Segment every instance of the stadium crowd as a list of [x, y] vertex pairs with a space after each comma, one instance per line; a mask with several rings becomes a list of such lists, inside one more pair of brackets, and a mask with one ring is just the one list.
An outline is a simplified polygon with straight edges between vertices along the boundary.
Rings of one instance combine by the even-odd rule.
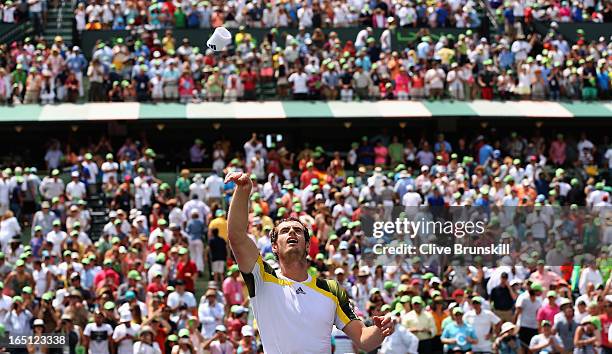
[[[612, 147], [607, 137], [593, 143], [587, 135], [544, 137], [538, 133], [478, 136], [448, 141], [443, 134], [418, 141], [402, 140], [383, 131], [373, 137], [364, 136], [344, 151], [327, 151], [321, 146], [293, 149], [280, 143], [265, 144], [255, 132], [241, 147], [222, 140], [208, 147], [198, 138], [188, 150], [192, 167], [209, 167], [211, 174], [192, 173], [186, 168], [175, 181], [160, 181], [156, 166], [158, 158], [153, 148], [128, 139], [118, 150], [107, 141], [65, 155], [58, 141], [51, 143], [43, 159], [49, 172], [40, 179], [37, 167], [10, 165], [0, 174], [0, 335], [67, 334], [70, 354], [261, 353], [257, 327], [250, 312], [248, 291], [228, 247], [226, 212], [235, 183], [224, 183], [223, 175], [233, 171], [249, 172], [253, 183], [248, 232], [270, 267], [278, 268], [271, 246], [270, 231], [284, 218], [295, 217], [311, 230], [308, 254], [311, 275], [336, 280], [344, 287], [358, 316], [367, 321], [370, 316], [390, 314], [397, 323], [395, 333], [384, 341], [379, 353], [527, 353], [610, 353], [612, 349], [612, 262], [612, 211], [610, 206]], [[375, 245], [402, 242], [422, 243], [432, 238], [429, 234], [410, 239], [387, 234], [381, 239], [373, 237], [366, 221], [410, 217], [418, 206], [460, 207], [477, 206], [486, 209], [487, 228], [513, 247], [512, 257], [383, 256], [374, 254]], [[336, 328], [330, 338], [336, 353], [354, 353], [352, 343]], [[100, 233], [94, 234], [94, 205], [101, 200], [107, 220]], [[24, 349], [8, 349], [12, 353], [54, 353], [43, 345], [29, 345]]]
[[[352, 0], [346, 1], [255, 1], [249, 2], [235, 1], [165, 2], [153, 0], [140, 3], [131, 3], [123, 1], [105, 4], [95, 1], [79, 2], [75, 12], [77, 31], [107, 29], [130, 29], [145, 26], [156, 29], [169, 28], [212, 28], [223, 26], [230, 28], [245, 26], [256, 28], [272, 28], [277, 27], [332, 28], [358, 26], [372, 26], [378, 28], [385, 28], [389, 26], [386, 19], [391, 16], [397, 18], [401, 27], [478, 27], [477, 10], [481, 5], [475, 1], [405, 1], [401, 0], [379, 1]], [[564, 2], [519, 0], [503, 2], [498, 0], [489, 1], [491, 8], [503, 10], [505, 18], [512, 20], [552, 20], [566, 22], [612, 22], [612, 9], [608, 2], [597, 0]]]
[[60, 36], [50, 45], [27, 38], [23, 43], [13, 43], [8, 47], [3, 46], [0, 67], [0, 101], [11, 104], [77, 102], [87, 93], [89, 101], [189, 102], [251, 100], [260, 99], [260, 87], [270, 84], [277, 89], [273, 99], [354, 100], [448, 98], [461, 100], [482, 99], [528, 99], [539, 100], [580, 99], [585, 100], [608, 99], [610, 95], [610, 42], [605, 38], [590, 42], [580, 38], [576, 44], [571, 44], [552, 27], [548, 35], [518, 33], [515, 37], [500, 35], [490, 41], [469, 29], [456, 37], [450, 34], [433, 38], [426, 29], [402, 51], [392, 50], [390, 31], [384, 31], [379, 38], [374, 38], [370, 27], [361, 30], [354, 41], [341, 42], [333, 32], [326, 36], [319, 28], [312, 33], [302, 30], [294, 36], [272, 30], [263, 42], [256, 46], [247, 31], [238, 31], [235, 36], [237, 46], [230, 52], [216, 54], [209, 50], [202, 52], [187, 39], [177, 42], [169, 29], [161, 39], [155, 32], [145, 32], [134, 37], [118, 38], [111, 43], [97, 41], [89, 62], [78, 46], [68, 48]]

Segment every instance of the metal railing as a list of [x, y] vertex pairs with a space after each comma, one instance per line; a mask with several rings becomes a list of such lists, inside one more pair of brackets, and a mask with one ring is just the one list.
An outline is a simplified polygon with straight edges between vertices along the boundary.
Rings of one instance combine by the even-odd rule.
[[19, 24], [10, 30], [0, 35], [0, 43], [8, 43], [20, 40], [27, 36], [30, 32], [32, 27], [29, 21]]

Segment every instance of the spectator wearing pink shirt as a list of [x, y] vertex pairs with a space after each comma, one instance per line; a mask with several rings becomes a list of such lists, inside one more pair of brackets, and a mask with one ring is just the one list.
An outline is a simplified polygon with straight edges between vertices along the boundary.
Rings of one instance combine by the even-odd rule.
[[244, 303], [245, 299], [242, 289], [243, 289], [243, 285], [239, 280], [239, 269], [237, 265], [234, 265], [229, 268], [228, 273], [229, 276], [223, 281], [222, 287], [224, 295], [226, 299], [226, 305], [228, 309], [235, 305], [241, 305]]
[[556, 303], [557, 295], [555, 291], [552, 290], [547, 292], [547, 297], [548, 301], [538, 310], [537, 314], [537, 318], [538, 322], [545, 320], [549, 321], [554, 326], [554, 316], [561, 311], [560, 310]]
[[550, 285], [556, 283], [560, 277], [555, 273], [544, 268], [544, 260], [539, 260], [537, 264], [537, 270], [531, 274], [530, 279], [534, 282], [540, 283], [545, 289], [549, 289]]
[[189, 70], [184, 70], [179, 80], [179, 92], [181, 103], [188, 103], [192, 97], [195, 86], [193, 78]]
[[550, 158], [553, 163], [557, 165], [564, 165], [566, 158], [566, 144], [563, 137], [563, 134], [557, 134], [557, 139], [552, 142], [549, 151]]
[[374, 149], [375, 161], [374, 161], [376, 166], [384, 166], [386, 163], [388, 154], [388, 150], [386, 146], [384, 146], [380, 140], [378, 140]]
[[409, 97], [410, 87], [409, 89], [410, 78], [406, 72], [406, 68], [400, 65], [399, 73], [394, 77], [395, 85], [395, 95], [398, 100], [407, 100]]

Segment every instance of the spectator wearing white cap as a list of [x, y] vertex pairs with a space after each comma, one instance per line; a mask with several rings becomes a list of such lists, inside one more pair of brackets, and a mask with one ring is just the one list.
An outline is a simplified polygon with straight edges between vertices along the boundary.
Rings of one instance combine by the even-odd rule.
[[249, 325], [244, 325], [241, 330], [242, 339], [239, 341], [237, 351], [239, 353], [257, 353], [257, 344], [254, 338], [255, 332], [253, 328]]
[[134, 341], [138, 334], [140, 330], [140, 324], [131, 324], [132, 318], [131, 312], [126, 309], [124, 311], [120, 311], [119, 325], [115, 328], [113, 333], [112, 338], [114, 342], [117, 347], [117, 354], [132, 354], [134, 351], [133, 344], [134, 346]]
[[380, 354], [417, 354], [418, 352], [419, 338], [417, 337], [405, 327], [401, 323], [399, 315], [400, 315], [400, 311], [394, 311], [395, 330], [393, 334], [383, 340], [380, 350]]
[[[26, 343], [26, 348], [28, 353], [43, 353], [48, 352], [48, 345], [45, 343], [40, 343], [43, 341], [34, 339], [31, 343]], [[32, 325], [33, 329], [33, 335], [35, 338], [41, 336], [45, 331], [45, 320], [38, 318], [34, 320]]]
[[354, 255], [350, 254], [348, 250], [349, 246], [348, 241], [341, 241], [338, 249], [340, 251], [332, 256], [332, 260], [335, 264], [340, 265], [346, 263], [351, 270], [355, 264], [355, 259]]
[[[79, 96], [82, 97], [84, 96], [83, 80], [83, 72], [87, 66], [87, 61], [84, 56], [81, 52], [79, 46], [73, 46], [72, 51], [68, 53], [66, 61], [66, 65], [70, 72], [74, 74], [79, 84]], [[83, 20], [83, 28], [84, 26], [84, 18]]]
[[406, 185], [406, 192], [402, 198], [402, 205], [404, 206], [406, 214], [413, 215], [419, 210], [415, 207], [422, 205], [423, 200], [420, 194], [414, 191], [414, 187], [411, 185]]
[[102, 174], [103, 172], [102, 179], [102, 183], [108, 183], [111, 176], [114, 177], [114, 181], [118, 181], [117, 173], [119, 169], [118, 163], [114, 161], [113, 154], [108, 152], [105, 157], [105, 162], [101, 166]]
[[63, 181], [59, 177], [60, 171], [57, 169], [53, 169], [50, 176], [44, 177], [40, 185], [39, 189], [44, 199], [48, 200], [52, 200], [54, 197], [58, 197], [63, 194], [65, 190], [65, 186]]
[[486, 353], [492, 351], [492, 344], [491, 340], [495, 334], [499, 333], [501, 325], [501, 319], [491, 311], [483, 308], [484, 299], [480, 296], [476, 296], [471, 299], [472, 309], [466, 312], [463, 318], [465, 322], [474, 328], [478, 342], [472, 346], [473, 351]]
[[155, 333], [152, 327], [147, 325], [141, 327], [138, 338], [140, 340], [134, 344], [133, 349], [133, 354], [161, 354], [162, 352], [160, 348], [158, 343], [154, 339]]
[[357, 281], [351, 288], [351, 295], [356, 304], [357, 308], [361, 309], [363, 312], [367, 309], [366, 305], [369, 298], [369, 294], [372, 287], [370, 280], [370, 270], [368, 266], [361, 266], [357, 274]]
[[571, 299], [566, 298], [561, 298], [559, 304], [561, 312], [557, 313], [554, 317], [553, 331], [560, 337], [564, 347], [569, 352], [573, 352], [574, 346], [574, 336], [579, 324], [575, 321], [573, 308]]
[[495, 341], [493, 345], [493, 351], [501, 353], [515, 353], [519, 351], [520, 346], [518, 340], [516, 336], [516, 326], [511, 322], [506, 322], [501, 325], [501, 330]]
[[217, 289], [209, 288], [201, 299], [198, 309], [198, 316], [202, 325], [202, 334], [205, 339], [209, 339], [213, 337], [215, 333], [215, 328], [223, 323], [224, 314], [224, 308], [223, 304], [217, 301]]
[[223, 325], [218, 325], [215, 329], [215, 333], [213, 337], [204, 343], [203, 348], [205, 350], [209, 350], [211, 354], [218, 354], [233, 353], [234, 351], [234, 343], [231, 338], [227, 336], [227, 328]]
[[334, 275], [339, 284], [346, 289], [350, 289], [352, 285], [351, 284], [347, 279], [345, 270], [341, 267], [339, 267], [334, 270]]
[[183, 207], [183, 211], [185, 218], [189, 220], [192, 216], [191, 214], [192, 210], [198, 210], [198, 219], [204, 222], [209, 214], [210, 210], [209, 206], [198, 197], [200, 196], [192, 195], [192, 199], [186, 202]]
[[73, 171], [70, 175], [71, 180], [66, 186], [66, 197], [70, 200], [80, 200], [85, 198], [87, 194], [87, 190], [84, 183], [79, 180], [79, 171]]
[[63, 243], [68, 237], [67, 233], [61, 230], [61, 220], [57, 219], [52, 222], [52, 229], [46, 236], [46, 241], [52, 243], [52, 247], [51, 254], [56, 255], [54, 256], [59, 256], [61, 252], [61, 248]]
[[199, 200], [203, 201], [206, 200], [206, 187], [204, 181], [204, 179], [200, 173], [194, 175], [193, 182], [190, 184], [189, 189], [190, 190], [189, 194], [189, 198], [193, 200], [194, 196]]

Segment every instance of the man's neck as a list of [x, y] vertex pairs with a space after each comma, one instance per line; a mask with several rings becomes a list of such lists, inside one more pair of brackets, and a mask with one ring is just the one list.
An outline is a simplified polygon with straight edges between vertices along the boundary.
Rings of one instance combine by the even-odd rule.
[[304, 261], [300, 260], [299, 261], [295, 261], [284, 263], [286, 262], [279, 262], [280, 264], [281, 274], [286, 277], [292, 280], [300, 282], [304, 281], [308, 279], [307, 267]]

